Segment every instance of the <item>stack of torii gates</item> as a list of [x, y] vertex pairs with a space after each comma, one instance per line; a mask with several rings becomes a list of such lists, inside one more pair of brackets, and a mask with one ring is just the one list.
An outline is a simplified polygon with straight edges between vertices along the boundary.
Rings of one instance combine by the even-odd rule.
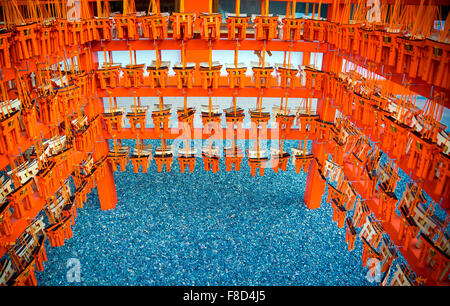
[[[412, 172], [412, 178], [420, 182], [420, 188], [447, 211], [450, 206], [448, 136], [439, 142], [443, 129], [433, 112], [425, 114], [428, 124], [421, 133], [417, 132], [417, 121], [423, 113], [412, 114], [411, 102], [393, 98], [382, 90], [363, 91], [360, 87], [369, 86], [367, 81], [356, 87], [357, 79], [342, 77], [343, 59], [349, 59], [359, 64], [370, 62], [365, 67], [382, 75], [389, 74], [393, 83], [407, 84], [402, 80], [415, 83], [400, 93], [414, 91], [430, 99], [433, 110], [449, 105], [449, 44], [429, 39], [409, 40], [373, 27], [369, 29], [360, 24], [342, 25], [335, 18], [346, 9], [337, 3], [328, 4], [328, 20], [295, 18], [290, 12], [295, 11], [295, 2], [288, 2], [287, 17], [270, 16], [268, 1], [262, 1], [262, 14], [252, 19], [239, 14], [239, 0], [235, 16], [228, 16], [226, 30], [221, 27], [222, 15], [212, 13], [211, 1], [198, 1], [180, 6], [180, 12], [169, 16], [159, 13], [158, 1], [150, 1], [151, 13], [141, 16], [129, 12], [112, 17], [87, 15], [94, 6], [83, 0], [83, 18], [72, 22], [62, 19], [46, 25], [36, 23], [17, 26], [1, 34], [2, 97], [3, 101], [0, 144], [2, 168], [19, 164], [16, 157], [32, 146], [39, 161], [38, 173], [25, 183], [15, 180], [15, 191], [7, 192], [7, 204], [1, 212], [0, 234], [2, 255], [29, 225], [28, 217], [34, 218], [57, 192], [70, 174], [76, 183], [73, 201], [79, 209], [91, 188], [97, 186], [102, 209], [113, 209], [117, 202], [113, 172], [119, 164], [123, 170], [130, 155], [112, 155], [107, 139], [159, 139], [163, 134], [165, 139], [180, 137], [180, 131], [170, 132], [162, 99], [173, 96], [258, 97], [257, 111], [251, 113], [253, 129], [242, 129], [242, 113], [238, 114], [236, 104], [225, 129], [217, 125], [214, 130], [225, 137], [230, 131], [238, 137], [282, 135], [282, 139], [312, 140], [311, 153], [301, 146], [294, 153], [296, 170], [308, 172], [304, 201], [310, 209], [319, 207], [328, 184], [335, 219], [340, 227], [346, 225], [349, 248], [353, 248], [356, 227], [363, 225], [364, 265], [369, 254], [383, 261], [383, 270], [390, 270], [393, 259], [389, 243], [376, 252], [382, 233], [387, 233], [395, 244], [403, 246], [402, 253], [415, 273], [427, 284], [447, 284], [449, 257], [442, 248], [442, 237], [438, 244], [428, 237], [441, 234], [439, 226], [422, 238], [420, 248], [412, 246], [411, 239], [417, 239], [418, 229], [424, 230], [413, 220], [415, 211], [406, 200], [399, 202], [410, 211], [401, 217], [393, 218], [393, 211], [399, 207], [393, 192], [395, 179], [381, 180], [375, 173], [379, 170], [374, 147], [378, 146], [406, 172]], [[123, 128], [124, 113], [115, 106], [108, 111], [104, 111], [103, 98], [159, 96], [161, 107], [153, 112], [163, 117], [152, 116], [156, 128], [145, 127], [147, 109], [135, 101], [134, 116], [129, 116], [131, 129]], [[137, 50], [156, 50], [156, 62], [147, 66], [148, 76], [143, 74], [146, 66], [135, 62], [123, 67], [112, 62], [112, 51], [129, 50], [132, 58]], [[267, 133], [268, 116], [262, 116], [263, 97], [278, 97], [282, 99], [276, 118], [277, 133]], [[46, 234], [56, 247], [64, 243], [64, 239], [53, 238], [55, 225], [69, 239], [72, 232], [66, 230], [77, 211], [70, 209], [58, 222], [47, 228]], [[211, 50], [235, 50], [235, 63], [227, 67], [228, 76], [221, 76], [219, 65], [211, 60]], [[260, 62], [252, 67], [253, 77], [245, 76], [246, 68], [238, 63], [238, 50], [257, 50]], [[54, 154], [46, 154], [40, 143], [58, 135], [67, 135], [66, 146]], [[183, 64], [172, 66], [176, 76], [169, 76], [169, 65], [161, 57], [161, 50], [181, 50]], [[305, 98], [307, 111], [293, 113], [282, 103], [289, 99]], [[283, 64], [271, 66], [266, 63], [266, 53], [271, 51], [289, 52]], [[272, 159], [274, 171], [285, 170], [289, 155], [282, 153]], [[291, 52], [303, 52], [303, 67], [293, 67], [287, 59]], [[252, 157], [248, 160], [254, 176], [258, 168], [263, 175], [265, 159]], [[323, 53], [323, 62], [320, 70], [310, 67], [312, 53]], [[184, 116], [193, 136], [209, 139], [211, 130], [194, 131], [188, 118]], [[221, 118], [213, 117], [211, 102], [209, 112], [202, 112], [203, 123], [220, 122]], [[347, 178], [338, 180], [337, 186], [330, 184], [329, 173], [335, 174], [338, 167]], [[353, 209], [354, 194], [368, 203], [357, 205], [352, 220], [345, 214]], [[205, 169], [218, 170], [215, 159], [210, 156], [205, 159]], [[105, 54], [105, 65], [99, 67], [97, 51]], [[368, 217], [370, 210], [381, 221], [382, 227]], [[231, 155], [238, 171], [241, 155]], [[317, 112], [310, 112], [312, 99], [317, 99]], [[416, 66], [425, 62], [427, 68], [419, 73]], [[337, 111], [349, 120], [335, 120]], [[409, 280], [412, 273], [399, 269]], [[164, 158], [159, 161], [167, 166], [172, 162]], [[329, 153], [337, 167], [330, 167]], [[315, 17], [317, 1], [311, 1]], [[184, 158], [185, 165], [192, 169], [190, 161]], [[384, 86], [396, 87], [386, 80]], [[374, 146], [367, 138], [379, 144]]]

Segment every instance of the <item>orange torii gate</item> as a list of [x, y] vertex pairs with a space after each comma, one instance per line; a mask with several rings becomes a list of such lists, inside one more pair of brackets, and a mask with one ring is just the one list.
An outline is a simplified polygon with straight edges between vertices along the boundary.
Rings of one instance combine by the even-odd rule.
[[172, 24], [173, 34], [173, 39], [183, 40], [187, 40], [193, 38], [194, 32], [194, 27], [195, 13], [184, 13], [184, 6], [182, 9], [180, 5], [180, 12], [178, 13], [174, 12], [170, 17], [170, 20]]
[[156, 40], [165, 40], [168, 36], [168, 27], [169, 15], [162, 14], [158, 11], [146, 16], [140, 17], [141, 21], [143, 33], [143, 37]]
[[192, 137], [194, 129], [193, 123], [196, 110], [192, 107], [188, 107], [187, 102], [187, 97], [185, 94], [184, 99], [184, 107], [177, 110], [179, 128], [181, 129], [185, 139], [185, 145], [184, 149], [179, 149], [178, 154], [178, 160], [180, 165], [180, 169], [181, 173], [185, 173], [185, 169], [187, 166], [189, 170], [192, 174], [195, 168], [196, 158], [197, 152], [195, 148], [190, 145], [190, 141]]
[[346, 228], [346, 236], [345, 240], [348, 244], [348, 251], [352, 251], [354, 249], [354, 245], [356, 237], [356, 231], [353, 225], [352, 221], [348, 216], [345, 220]]
[[269, 15], [269, 0], [261, 0], [261, 15], [255, 16], [253, 21], [255, 29], [255, 36], [256, 40], [272, 40], [278, 36], [277, 28], [278, 30], [278, 21], [279, 17], [275, 16]]
[[236, 95], [233, 98], [233, 104], [231, 107], [224, 110], [225, 114], [226, 122], [227, 126], [226, 131], [226, 139], [231, 139], [232, 143], [230, 147], [224, 148], [225, 161], [226, 167], [226, 171], [231, 171], [233, 163], [235, 167], [235, 172], [240, 170], [242, 158], [244, 157], [244, 151], [236, 144], [237, 138], [242, 136], [244, 132], [242, 127], [245, 116], [244, 110], [237, 106], [236, 99]]
[[13, 229], [11, 220], [12, 214], [10, 210], [11, 206], [11, 202], [9, 201], [5, 201], [0, 207], [0, 236], [5, 235], [3, 236], [8, 236], [12, 234], [13, 233]]
[[337, 224], [338, 228], [342, 228], [344, 225], [346, 214], [346, 210], [343, 204], [341, 203], [339, 198], [333, 198], [332, 197], [331, 202], [333, 209], [333, 221], [337, 221]]
[[139, 134], [137, 134], [136, 139], [136, 146], [129, 158], [133, 166], [133, 170], [135, 174], [139, 172], [139, 167], [143, 168], [142, 169], [142, 173], [146, 173], [147, 172], [150, 165], [152, 154], [151, 156], [153, 144], [145, 145], [144, 140], [139, 138]]
[[124, 73], [123, 83], [124, 87], [129, 88], [139, 88], [143, 85], [144, 81], [144, 68], [145, 64], [132, 64], [120, 68]]
[[17, 42], [18, 59], [28, 59], [34, 56], [38, 56], [40, 52], [38, 42], [38, 24], [33, 22], [32, 24], [24, 25], [16, 27], [17, 34], [15, 38]]
[[369, 258], [374, 259], [380, 259], [380, 256], [378, 251], [363, 237], [361, 237], [361, 239], [363, 243], [362, 262], [364, 267], [367, 266], [367, 262]]
[[9, 284], [13, 286], [37, 286], [37, 282], [35, 274], [35, 261], [33, 258], [26, 266], [21, 268], [19, 272], [20, 273], [15, 274], [11, 280], [10, 280]]
[[358, 197], [356, 204], [355, 210], [353, 216], [352, 222], [356, 228], [360, 228], [363, 224], [367, 217], [370, 213], [370, 211], [365, 201], [361, 201]]
[[123, 108], [118, 108], [117, 103], [117, 99], [116, 97], [112, 97], [109, 94], [110, 109], [102, 113], [102, 116], [106, 126], [106, 130], [111, 134], [114, 129], [118, 132], [120, 132], [125, 122], [125, 112]]
[[[435, 281], [440, 282], [448, 278], [450, 271], [448, 268], [449, 257], [438, 245], [425, 235], [422, 233], [420, 233], [420, 238], [424, 243], [421, 248], [418, 261], [420, 267], [431, 266], [433, 272], [431, 273], [430, 278]], [[442, 240], [442, 234], [440, 238]]]
[[140, 97], [133, 96], [133, 101], [134, 105], [132, 106], [131, 107], [132, 111], [127, 113], [126, 116], [128, 119], [131, 126], [131, 130], [134, 134], [137, 130], [137, 126], [139, 123], [140, 131], [141, 132], [143, 132], [145, 128], [149, 106], [142, 106], [140, 101]]
[[[5, 116], [2, 111], [2, 115], [0, 119], [0, 152], [5, 153], [10, 152], [16, 148], [20, 141], [20, 124], [19, 120], [20, 110], [14, 110], [13, 108], [12, 112]], [[7, 101], [5, 101], [5, 104], [10, 103]]]
[[103, 89], [112, 88], [116, 88], [119, 84], [119, 82], [120, 64], [112, 64], [105, 63], [102, 67], [96, 70], [96, 74], [100, 83], [100, 88]]
[[152, 114], [152, 118], [155, 126], [155, 130], [160, 136], [161, 142], [161, 146], [156, 148], [155, 152], [153, 157], [157, 166], [157, 171], [161, 172], [164, 165], [166, 166], [166, 171], [170, 172], [173, 159], [173, 152], [172, 147], [167, 145], [166, 140], [166, 133], [168, 133], [171, 110], [172, 105], [168, 105], [164, 104], [163, 97], [159, 95], [159, 103], [155, 105]]
[[125, 7], [123, 14], [118, 14], [113, 16], [117, 31], [117, 39], [139, 39], [138, 26], [138, 22], [137, 17], [135, 12], [133, 13], [129, 12], [125, 12]]
[[113, 141], [113, 149], [109, 151], [108, 157], [107, 158], [111, 165], [113, 171], [117, 171], [119, 167], [122, 173], [123, 172], [124, 172], [129, 161], [130, 147], [128, 146], [123, 146], [121, 142], [121, 140], [118, 140], [114, 138]]
[[327, 26], [326, 22], [318, 20], [308, 19], [306, 19], [303, 28], [303, 35], [302, 35], [305, 40], [322, 42], [326, 41], [327, 30]]
[[293, 150], [295, 161], [295, 170], [298, 174], [302, 168], [304, 173], [307, 173], [310, 165], [314, 158], [313, 154], [305, 152], [304, 150]]
[[0, 34], [0, 64], [5, 67], [8, 68], [12, 67], [11, 66], [11, 55], [10, 50], [11, 44], [12, 32], [10, 31], [6, 31]]
[[210, 39], [214, 40], [220, 38], [220, 27], [222, 16], [220, 13], [214, 13], [210, 12], [206, 14], [206, 13], [201, 14], [197, 17], [200, 19], [201, 25], [201, 38], [205, 40], [210, 40]]
[[166, 88], [168, 81], [168, 73], [170, 65], [169, 61], [160, 61], [160, 55], [157, 42], [155, 44], [155, 52], [157, 59], [156, 61], [152, 61], [151, 65], [147, 67], [147, 72], [149, 73], [150, 83], [151, 88]]
[[285, 98], [281, 98], [280, 107], [278, 108], [274, 107], [273, 111], [276, 118], [277, 127], [276, 131], [279, 141], [279, 149], [272, 148], [271, 157], [272, 165], [272, 169], [277, 173], [279, 169], [286, 172], [288, 161], [291, 155], [288, 152], [284, 151], [284, 141], [285, 137], [290, 131], [296, 117], [291, 111], [288, 107], [288, 98], [287, 94]]
[[219, 154], [218, 149], [211, 144], [214, 138], [218, 133], [222, 132], [221, 123], [222, 117], [222, 113], [217, 106], [212, 104], [212, 98], [209, 94], [209, 101], [208, 106], [202, 107], [202, 112], [201, 116], [203, 125], [203, 133], [209, 135], [209, 141], [208, 145], [202, 148], [202, 156], [204, 163], [204, 167], [205, 171], [212, 170], [215, 174], [219, 169]]
[[71, 224], [71, 215], [68, 215], [63, 218], [58, 222], [46, 228], [45, 231], [49, 240], [51, 246], [54, 247], [59, 247], [64, 245], [66, 239], [70, 239], [73, 235]]
[[251, 169], [251, 175], [254, 177], [258, 168], [261, 176], [265, 175], [264, 174], [264, 169], [269, 160], [266, 154], [265, 150], [261, 150], [260, 145], [260, 139], [267, 139], [267, 126], [270, 119], [270, 112], [266, 111], [262, 106], [262, 94], [257, 97], [256, 109], [249, 109], [250, 117], [252, 125], [250, 133], [251, 133], [251, 138], [255, 140], [255, 144], [253, 149], [247, 151], [248, 157], [248, 163]]
[[444, 71], [448, 71], [450, 63], [450, 45], [445, 43], [432, 40], [426, 40], [423, 52], [426, 54], [426, 61], [423, 66], [424, 70], [422, 73], [422, 79], [429, 83], [438, 85], [439, 86], [447, 88], [450, 86], [450, 81], [448, 77]]
[[394, 245], [389, 239], [389, 238], [385, 236], [381, 238], [380, 257], [382, 258], [382, 262], [380, 272], [383, 273], [389, 270], [393, 262], [398, 256], [397, 254], [398, 250]]
[[340, 229], [344, 226], [344, 222], [346, 217], [346, 213], [347, 211], [344, 205], [343, 200], [346, 196], [341, 191], [337, 189], [332, 185], [328, 183], [328, 195], [327, 202], [330, 202], [333, 209], [333, 221], [337, 221], [337, 224]]
[[302, 37], [302, 33], [304, 26], [304, 21], [299, 19], [294, 18], [290, 17], [292, 18], [286, 18], [282, 19], [283, 27], [283, 39], [286, 40], [299, 41]]

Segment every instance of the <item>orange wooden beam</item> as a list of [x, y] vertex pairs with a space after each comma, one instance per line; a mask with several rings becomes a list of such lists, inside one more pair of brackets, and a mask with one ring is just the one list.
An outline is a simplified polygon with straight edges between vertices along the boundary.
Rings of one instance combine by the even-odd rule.
[[[139, 139], [160, 139], [160, 134], [155, 128], [146, 128], [142, 131], [134, 132], [129, 128], [122, 128], [120, 132], [116, 131], [112, 131], [115, 139], [136, 139], [136, 135], [139, 134]], [[292, 129], [284, 135], [284, 139], [289, 140], [302, 140], [308, 138], [310, 140], [315, 138], [315, 135], [310, 133], [306, 134], [301, 132], [297, 129]], [[165, 139], [176, 139], [182, 137], [184, 138], [182, 130], [175, 127], [173, 129], [169, 129], [169, 132], [165, 134]], [[212, 136], [208, 133], [204, 133], [202, 128], [194, 128], [194, 132], [192, 134], [192, 139], [207, 139]], [[280, 135], [275, 128], [268, 128], [267, 139], [280, 139]], [[237, 135], [237, 139], [251, 139], [251, 128], [243, 128], [243, 133]], [[103, 137], [106, 139], [113, 139], [112, 135], [105, 130], [103, 130]], [[222, 136], [216, 139], [227, 139], [226, 127], [222, 129]]]
[[[97, 97], [106, 97], [110, 96], [115, 97], [130, 97], [134, 96], [141, 97], [156, 97], [158, 94], [164, 97], [187, 96], [197, 97], [204, 96], [209, 96], [209, 91], [202, 88], [200, 86], [189, 89], [179, 89], [173, 86], [164, 88], [151, 88], [146, 86], [136, 89], [132, 88], [118, 87], [109, 90], [112, 94], [108, 94], [107, 90], [97, 89]], [[231, 97], [235, 96], [246, 97], [256, 97], [263, 92], [263, 97], [285, 97], [287, 92], [286, 88], [274, 87], [262, 89], [258, 89], [254, 87], [249, 87], [241, 89], [234, 89], [223, 86], [211, 91], [211, 96], [216, 97]], [[316, 91], [304, 88], [288, 89], [289, 98], [321, 98], [324, 94], [320, 91]]]
[[[92, 51], [127, 51], [131, 48], [133, 50], [153, 50], [155, 49], [153, 40], [143, 39], [131, 41], [122, 40], [104, 41], [92, 42]], [[296, 41], [292, 42], [279, 40], [274, 40], [270, 41], [266, 41], [266, 50], [275, 51], [285, 51], [292, 45], [292, 52], [317, 52], [322, 53], [328, 51], [328, 45], [323, 43], [303, 41]], [[263, 50], [264, 46], [264, 41], [252, 39], [246, 39], [239, 42], [239, 50], [248, 50], [252, 51], [257, 50]], [[225, 39], [211, 41], [211, 46], [213, 50], [236, 50], [236, 41]], [[209, 42], [201, 39], [191, 39], [184, 42], [186, 50], [208, 50], [209, 46]], [[181, 41], [169, 38], [157, 43], [160, 50], [181, 50]]]

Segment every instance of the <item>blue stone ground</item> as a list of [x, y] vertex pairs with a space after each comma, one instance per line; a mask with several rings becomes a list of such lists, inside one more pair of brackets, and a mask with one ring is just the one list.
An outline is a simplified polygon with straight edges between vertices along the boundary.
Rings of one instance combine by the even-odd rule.
[[[124, 173], [115, 172], [118, 201], [116, 209], [101, 212], [96, 190], [90, 194], [84, 208], [78, 210], [78, 216], [73, 231], [74, 237], [59, 248], [53, 248], [47, 243], [46, 248], [48, 257], [44, 272], [37, 272], [38, 285], [353, 285], [357, 286], [376, 285], [366, 280], [367, 268], [362, 267], [361, 256], [362, 250], [361, 241], [357, 239], [354, 251], [348, 253], [345, 241], [345, 228], [339, 229], [332, 220], [332, 208], [324, 201], [319, 209], [309, 210], [302, 201], [307, 174], [295, 172], [293, 165], [289, 164], [288, 171], [276, 173], [270, 169], [266, 169], [265, 176], [252, 178], [245, 159], [240, 172], [226, 172], [223, 158], [220, 165], [221, 171], [215, 174], [203, 170], [203, 160], [198, 158], [194, 173], [179, 173], [178, 161], [174, 161], [171, 173], [157, 173], [154, 161], [147, 174], [134, 174], [130, 163]], [[66, 262], [71, 258], [79, 259], [81, 271], [81, 282], [68, 282]], [[290, 142], [289, 146], [296, 146], [299, 142]]]

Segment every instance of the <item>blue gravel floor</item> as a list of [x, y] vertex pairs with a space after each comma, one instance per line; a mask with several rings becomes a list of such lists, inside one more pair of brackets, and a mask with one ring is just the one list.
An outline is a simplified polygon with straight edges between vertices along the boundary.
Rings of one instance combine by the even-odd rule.
[[[302, 201], [307, 174], [295, 172], [293, 165], [289, 164], [288, 171], [276, 173], [267, 168], [265, 176], [252, 178], [245, 159], [240, 172], [226, 172], [223, 158], [220, 165], [221, 171], [215, 174], [203, 170], [203, 160], [198, 158], [194, 173], [180, 173], [178, 164], [175, 160], [171, 173], [158, 173], [153, 161], [147, 174], [134, 174], [130, 163], [125, 172], [115, 172], [118, 201], [116, 209], [101, 212], [96, 189], [90, 194], [84, 208], [78, 210], [78, 217], [72, 231], [75, 236], [58, 249], [46, 244], [48, 260], [45, 264], [45, 271], [36, 273], [39, 285], [323, 285], [367, 286], [376, 284], [365, 279], [368, 269], [362, 266], [361, 257], [362, 249], [361, 242], [358, 238], [353, 252], [348, 252], [345, 240], [345, 228], [339, 229], [332, 220], [332, 208], [324, 201], [319, 209], [309, 210]], [[80, 262], [81, 282], [70, 282], [67, 276], [71, 271], [67, 264], [72, 257]], [[294, 147], [299, 142], [290, 142]]]

